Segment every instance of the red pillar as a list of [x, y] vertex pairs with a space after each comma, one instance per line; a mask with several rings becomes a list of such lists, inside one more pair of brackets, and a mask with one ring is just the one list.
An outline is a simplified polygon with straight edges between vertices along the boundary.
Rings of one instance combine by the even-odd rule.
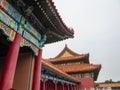
[[74, 84], [72, 87], [72, 90], [74, 90]]
[[76, 90], [78, 90], [78, 84], [76, 87]]
[[39, 49], [38, 53], [38, 57], [37, 55], [35, 59], [34, 69], [33, 82], [32, 86], [32, 90], [40, 90], [40, 84], [41, 70], [41, 61], [42, 53], [42, 49]]
[[62, 83], [62, 90], [64, 90], [64, 83]]
[[74, 90], [74, 84], [72, 87], [72, 90]]
[[68, 83], [67, 87], [68, 89], [66, 90], [70, 90], [69, 85]]
[[70, 90], [73, 90], [73, 86], [71, 84], [70, 86]]
[[69, 90], [71, 90], [71, 85], [69, 85]]
[[74, 90], [76, 90], [76, 86], [74, 86]]
[[14, 40], [10, 45], [10, 47], [8, 51], [7, 58], [6, 56], [6, 61], [4, 67], [1, 80], [0, 85], [0, 90], [7, 90], [11, 89], [13, 84], [15, 71], [16, 70], [16, 66], [19, 52], [20, 45], [21, 39], [22, 36], [18, 33], [16, 33]]
[[73, 90], [73, 86], [71, 84], [70, 86], [70, 90]]
[[54, 87], [55, 89], [53, 90], [57, 90], [57, 81], [55, 81], [54, 85], [55, 83]]
[[78, 90], [77, 87], [78, 86], [75, 86], [76, 90]]
[[45, 85], [46, 87], [46, 81], [47, 80], [43, 79], [43, 90], [47, 90], [46, 89]]

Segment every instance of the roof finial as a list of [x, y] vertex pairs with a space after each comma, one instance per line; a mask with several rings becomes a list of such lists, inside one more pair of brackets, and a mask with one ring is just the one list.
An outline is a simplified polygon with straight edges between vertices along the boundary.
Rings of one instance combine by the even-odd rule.
[[65, 44], [65, 47], [67, 47], [67, 44]]

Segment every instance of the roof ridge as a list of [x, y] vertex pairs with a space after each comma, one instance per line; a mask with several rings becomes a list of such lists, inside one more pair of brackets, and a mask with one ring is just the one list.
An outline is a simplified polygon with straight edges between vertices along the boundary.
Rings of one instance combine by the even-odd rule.
[[83, 56], [84, 55], [89, 57], [89, 53], [85, 54], [79, 54], [75, 52], [69, 48], [68, 47], [66, 43], [65, 46], [63, 49], [55, 58], [59, 58], [61, 56], [66, 52], [64, 51], [68, 51], [71, 55], [78, 56]]

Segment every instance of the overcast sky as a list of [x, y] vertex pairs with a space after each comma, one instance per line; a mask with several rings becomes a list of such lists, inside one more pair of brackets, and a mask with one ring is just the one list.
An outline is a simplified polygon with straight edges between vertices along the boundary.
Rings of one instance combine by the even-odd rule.
[[70, 39], [52, 44], [46, 45], [45, 46], [43, 49], [43, 58], [49, 58], [54, 57], [59, 54], [64, 47], [66, 43], [67, 44], [69, 48], [76, 52], [77, 53], [81, 54], [84, 53], [89, 53], [90, 55], [90, 63], [95, 64], [101, 64], [102, 66], [101, 70], [99, 74], [98, 79], [99, 82], [111, 79], [114, 81], [116, 81], [120, 80], [120, 34], [120, 0], [52, 0], [54, 1], [60, 15], [67, 26], [73, 28], [75, 33], [73, 39]]

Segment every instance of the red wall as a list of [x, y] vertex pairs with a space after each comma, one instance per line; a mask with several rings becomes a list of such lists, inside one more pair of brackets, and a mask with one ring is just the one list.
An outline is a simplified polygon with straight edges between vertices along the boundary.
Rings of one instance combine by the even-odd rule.
[[81, 78], [80, 81], [81, 82], [79, 86], [80, 89], [87, 88], [85, 89], [95, 88], [94, 82], [93, 78]]

